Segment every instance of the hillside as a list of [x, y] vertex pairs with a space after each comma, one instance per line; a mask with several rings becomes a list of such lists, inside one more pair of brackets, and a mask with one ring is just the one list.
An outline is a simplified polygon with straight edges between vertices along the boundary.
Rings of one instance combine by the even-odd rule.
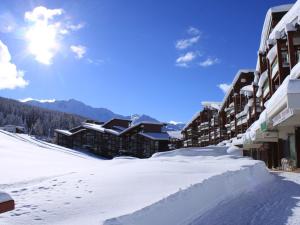
[[53, 136], [54, 129], [69, 129], [78, 125], [86, 119], [81, 116], [50, 110], [45, 109], [38, 107], [25, 104], [15, 100], [0, 97], [0, 127], [9, 124], [24, 126], [28, 132], [34, 135], [43, 136]]

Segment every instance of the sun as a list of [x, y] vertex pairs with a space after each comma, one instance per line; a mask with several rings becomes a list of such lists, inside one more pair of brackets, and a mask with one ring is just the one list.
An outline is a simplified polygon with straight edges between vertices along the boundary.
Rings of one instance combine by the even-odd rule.
[[46, 21], [40, 21], [33, 24], [33, 25], [29, 27], [26, 33], [26, 38], [28, 41], [28, 48], [29, 52], [35, 56], [36, 60], [42, 63], [47, 64], [51, 64], [52, 59], [54, 55], [58, 50], [59, 48], [59, 44], [57, 39], [58, 29], [56, 24], [49, 24], [48, 25]]

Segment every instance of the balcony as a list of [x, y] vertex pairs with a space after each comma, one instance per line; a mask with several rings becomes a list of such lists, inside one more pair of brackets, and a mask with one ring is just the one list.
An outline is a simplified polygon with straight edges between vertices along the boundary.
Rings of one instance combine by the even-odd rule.
[[267, 118], [272, 120], [274, 126], [281, 124], [282, 125], [291, 125], [295, 126], [300, 124], [299, 118], [300, 110], [300, 79], [292, 79], [288, 76], [265, 105], [266, 108]]
[[232, 121], [230, 124], [230, 128], [232, 131], [235, 130], [235, 121]]
[[247, 115], [240, 117], [237, 121], [237, 126], [242, 125], [248, 122]]

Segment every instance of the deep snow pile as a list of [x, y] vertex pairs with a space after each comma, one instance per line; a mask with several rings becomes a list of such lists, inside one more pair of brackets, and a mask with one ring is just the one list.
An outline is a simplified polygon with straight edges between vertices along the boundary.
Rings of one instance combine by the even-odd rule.
[[262, 162], [227, 154], [227, 147], [210, 147], [206, 149], [185, 149], [156, 154], [151, 159], [139, 159], [123, 157], [112, 160], [103, 160], [71, 150], [39, 141], [24, 135], [12, 135], [0, 131], [0, 189], [10, 194], [16, 202], [16, 210], [0, 215], [0, 224], [8, 225], [13, 224], [27, 225], [42, 224], [60, 225], [105, 224], [126, 224], [135, 225], [154, 224], [158, 225], [175, 224], [188, 224], [196, 218], [226, 199], [233, 198], [238, 194], [243, 193], [273, 179]]

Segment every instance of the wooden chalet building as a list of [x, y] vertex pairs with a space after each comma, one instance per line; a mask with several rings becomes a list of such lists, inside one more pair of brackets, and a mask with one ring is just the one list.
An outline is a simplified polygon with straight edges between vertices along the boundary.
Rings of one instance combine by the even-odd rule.
[[[258, 79], [256, 96], [260, 103], [260, 107], [264, 110], [258, 121], [255, 122], [252, 131], [252, 138], [248, 138], [244, 144], [245, 154], [249, 155], [256, 159], [264, 160], [270, 168], [285, 167], [292, 169], [300, 166], [300, 117], [299, 113], [300, 107], [300, 62], [300, 23], [299, 19], [300, 3], [298, 0], [294, 5], [285, 5], [272, 8], [267, 13], [262, 33], [258, 56], [256, 69], [258, 74]], [[281, 163], [284, 157], [284, 165]]]
[[223, 101], [221, 105], [219, 114], [224, 116], [225, 118], [222, 119], [222, 126], [226, 128], [226, 132], [225, 139], [230, 139], [236, 137], [240, 134], [244, 133], [251, 124], [250, 123], [251, 113], [249, 109], [249, 105], [248, 102], [250, 97], [252, 97], [253, 93], [255, 87], [252, 85], [254, 78], [254, 70], [239, 70], [236, 75], [228, 91], [225, 96]]
[[[295, 168], [300, 168], [300, 57], [300, 0], [294, 4], [277, 6], [268, 10], [263, 27], [257, 61], [256, 70], [240, 70], [236, 75], [229, 90], [225, 96], [218, 113], [211, 117], [209, 122], [207, 118], [204, 121], [200, 111], [187, 125], [183, 131], [185, 147], [203, 145], [196, 145], [194, 141], [194, 135], [198, 135], [198, 139], [202, 141], [207, 139], [207, 133], [203, 130], [210, 127], [209, 138], [210, 142], [204, 142], [204, 144], [232, 145], [243, 147], [244, 155], [265, 161], [269, 168], [278, 168], [291, 170]], [[197, 133], [194, 128], [197, 125], [201, 128]], [[215, 134], [220, 132], [220, 136], [216, 138]], [[193, 130], [194, 133], [188, 131]]]
[[141, 122], [132, 126], [125, 130], [120, 133], [122, 144], [122, 148], [121, 152], [122, 154], [135, 156], [141, 158], [145, 157], [149, 157], [153, 154], [157, 152], [161, 152], [169, 150], [169, 143], [170, 138], [167, 132], [163, 132], [164, 123], [146, 122]]
[[70, 130], [55, 130], [55, 142], [60, 145], [70, 148], [87, 149], [94, 153], [108, 158], [112, 158], [119, 155], [130, 155], [140, 157], [149, 157], [155, 152], [168, 150], [169, 138], [168, 134], [162, 131], [162, 128], [165, 124], [158, 123], [144, 122], [131, 126], [131, 120], [121, 119], [113, 119], [105, 123], [103, 123], [92, 121], [86, 121], [81, 125]]
[[[203, 105], [204, 107], [202, 111], [196, 113], [191, 120], [191, 121], [186, 124], [182, 131], [183, 139], [183, 147], [201, 147], [213, 144], [216, 144], [216, 142], [220, 137], [220, 129], [218, 129], [219, 119], [218, 112], [217, 114], [217, 109], [211, 106], [213, 104], [204, 103]], [[215, 106], [219, 104], [214, 103]]]

